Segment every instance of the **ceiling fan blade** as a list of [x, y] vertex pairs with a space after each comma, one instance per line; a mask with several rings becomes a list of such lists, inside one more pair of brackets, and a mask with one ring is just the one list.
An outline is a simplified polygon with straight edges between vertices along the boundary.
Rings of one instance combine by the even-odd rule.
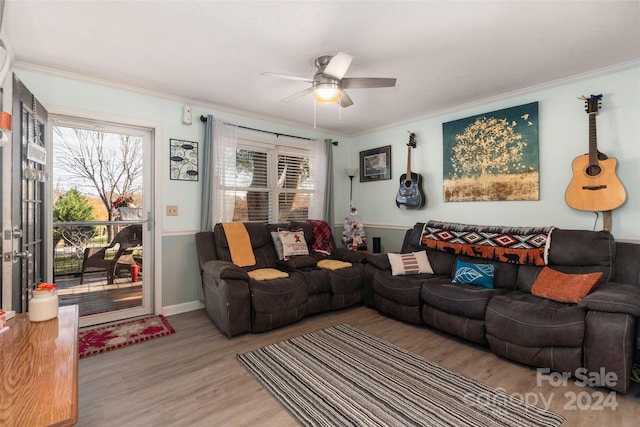
[[353, 59], [352, 56], [342, 52], [338, 52], [330, 61], [325, 68], [323, 75], [324, 76], [332, 78], [339, 80], [344, 76], [348, 69]]
[[354, 104], [353, 103], [353, 102], [349, 95], [345, 92], [347, 91], [342, 90], [342, 94], [340, 99], [337, 101], [340, 106], [344, 108], [346, 108]]
[[372, 88], [391, 87], [395, 87], [396, 82], [396, 78], [343, 78], [342, 81], [342, 88]]
[[279, 101], [279, 102], [286, 103], [292, 101], [312, 92], [313, 92], [313, 87], [311, 87], [295, 93]]
[[260, 75], [267, 76], [281, 78], [291, 80], [304, 81], [302, 82], [312, 83], [313, 81], [314, 80], [308, 78], [302, 77], [293, 76], [285, 74], [266, 72], [264, 72]]

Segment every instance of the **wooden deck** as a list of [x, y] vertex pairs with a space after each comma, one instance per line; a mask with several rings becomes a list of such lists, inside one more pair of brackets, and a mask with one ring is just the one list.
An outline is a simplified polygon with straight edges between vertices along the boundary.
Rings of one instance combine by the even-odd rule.
[[142, 306], [142, 280], [132, 283], [130, 277], [117, 277], [112, 284], [108, 284], [104, 274], [91, 274], [85, 274], [84, 284], [80, 285], [80, 277], [72, 275], [56, 277], [57, 292], [60, 306], [78, 304], [80, 309], [80, 316], [95, 314]]

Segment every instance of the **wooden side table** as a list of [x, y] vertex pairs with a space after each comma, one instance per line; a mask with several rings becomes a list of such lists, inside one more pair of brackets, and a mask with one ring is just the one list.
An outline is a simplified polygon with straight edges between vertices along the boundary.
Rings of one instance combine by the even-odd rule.
[[25, 312], [6, 322], [10, 329], [0, 335], [0, 426], [68, 426], [77, 423], [78, 414], [78, 305], [59, 307], [59, 313], [57, 318], [42, 322], [30, 322]]

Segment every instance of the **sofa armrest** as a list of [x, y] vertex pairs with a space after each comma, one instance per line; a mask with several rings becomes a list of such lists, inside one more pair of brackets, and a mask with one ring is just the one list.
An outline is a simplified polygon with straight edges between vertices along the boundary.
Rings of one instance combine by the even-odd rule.
[[204, 264], [208, 261], [217, 259], [217, 257], [214, 242], [214, 234], [210, 230], [205, 232], [199, 232], [195, 233], [195, 238], [196, 248], [198, 259], [198, 263], [201, 274]]
[[203, 276], [208, 275], [216, 279], [243, 280], [249, 282], [249, 277], [245, 269], [241, 268], [230, 262], [218, 260], [211, 260], [203, 263]]
[[243, 269], [229, 262], [214, 260], [206, 262], [203, 266], [202, 281], [204, 303], [207, 314], [220, 330], [228, 337], [251, 331], [251, 299], [249, 285], [249, 277]]
[[367, 256], [367, 263], [372, 265], [381, 270], [391, 270], [391, 266], [387, 254], [375, 254]]
[[625, 313], [636, 317], [640, 317], [640, 287], [631, 284], [611, 282], [607, 282], [598, 285], [595, 291], [583, 298], [577, 305], [589, 310], [617, 313]]
[[359, 251], [350, 250], [345, 248], [335, 248], [332, 254], [331, 258], [336, 260], [353, 263], [363, 263], [367, 258], [367, 254], [363, 252]]

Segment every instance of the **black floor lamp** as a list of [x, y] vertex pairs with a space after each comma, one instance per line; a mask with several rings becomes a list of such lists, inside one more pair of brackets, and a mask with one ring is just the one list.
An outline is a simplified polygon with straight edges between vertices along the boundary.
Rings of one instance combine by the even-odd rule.
[[348, 168], [344, 170], [349, 177], [350, 179], [350, 208], [352, 208], [352, 195], [353, 183], [353, 179], [356, 175], [358, 171], [358, 168]]

